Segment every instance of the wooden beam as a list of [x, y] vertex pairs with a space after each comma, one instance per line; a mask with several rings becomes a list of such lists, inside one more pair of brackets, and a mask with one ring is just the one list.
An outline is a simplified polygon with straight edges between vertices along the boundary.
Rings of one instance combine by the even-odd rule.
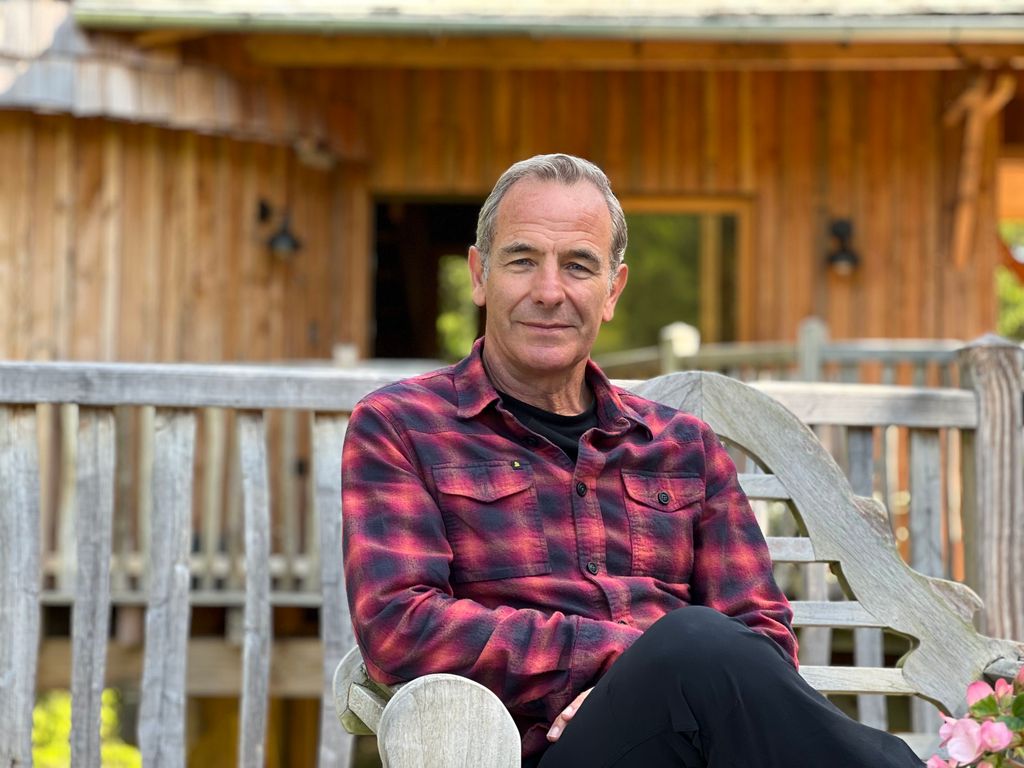
[[957, 270], [961, 270], [967, 264], [975, 239], [978, 200], [982, 181], [982, 169], [986, 127], [992, 117], [1000, 112], [1013, 95], [1016, 88], [1016, 76], [1010, 73], [1001, 73], [990, 90], [988, 74], [979, 74], [948, 109], [943, 118], [946, 125], [951, 126], [963, 119], [964, 125], [962, 151], [953, 228], [952, 245], [953, 261]]
[[244, 38], [244, 47], [255, 62], [276, 67], [349, 67], [432, 68], [634, 70], [720, 69], [783, 70], [816, 69], [945, 69], [956, 70], [971, 66], [991, 67], [1024, 64], [1024, 44], [967, 44], [863, 42], [846, 44], [829, 42], [750, 43], [504, 36], [347, 35], [249, 35]]

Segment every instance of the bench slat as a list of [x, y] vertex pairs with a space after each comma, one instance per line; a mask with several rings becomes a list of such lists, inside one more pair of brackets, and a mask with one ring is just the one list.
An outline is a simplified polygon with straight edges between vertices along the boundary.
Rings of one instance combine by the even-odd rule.
[[767, 541], [769, 552], [773, 561], [778, 562], [811, 563], [818, 561], [810, 539], [805, 537], [767, 537]]
[[39, 600], [40, 579], [39, 556], [40, 545], [38, 452], [35, 406], [23, 407], [0, 407], [0, 552], [0, 626], [18, 631], [0, 631], [0, 679], [4, 680], [0, 707], [0, 765], [30, 765], [32, 758], [32, 716], [34, 703], [40, 621]]
[[238, 761], [239, 768], [262, 768], [265, 762], [265, 753], [271, 633], [271, 620], [269, 600], [270, 577], [267, 565], [270, 551], [266, 436], [263, 415], [259, 412], [245, 412], [238, 415], [239, 442], [241, 451], [246, 578], [245, 625], [243, 647], [243, 680], [240, 710]]
[[316, 509], [314, 519], [318, 524], [321, 547], [325, 555], [320, 561], [323, 604], [320, 615], [321, 636], [323, 644], [323, 667], [324, 683], [321, 706], [319, 765], [323, 768], [334, 767], [349, 768], [353, 757], [354, 736], [337, 727], [332, 684], [335, 668], [354, 643], [343, 579], [341, 516], [341, 483], [340, 460], [347, 421], [346, 417], [321, 415], [315, 418], [313, 432], [314, 501]]
[[774, 500], [788, 500], [790, 496], [780, 480], [775, 475], [742, 473], [738, 476], [741, 487], [746, 495], [751, 499]]
[[794, 625], [806, 627], [824, 627], [847, 628], [865, 627], [880, 628], [886, 626], [871, 615], [858, 601], [791, 601], [794, 614]]
[[809, 684], [822, 693], [841, 694], [876, 693], [890, 695], [904, 695], [916, 693], [915, 689], [905, 681], [902, 670], [889, 668], [808, 666], [800, 667], [800, 673]]
[[184, 747], [187, 649], [190, 619], [188, 566], [191, 542], [191, 511], [196, 423], [195, 412], [158, 409], [153, 418], [154, 431], [152, 453], [155, 470], [143, 468], [152, 475], [152, 502], [149, 550], [151, 557], [149, 579], [149, 596], [146, 614], [145, 645], [139, 721], [139, 742], [144, 765], [160, 768], [184, 766]]
[[72, 629], [72, 703], [71, 754], [74, 765], [100, 766], [100, 725], [110, 611], [110, 570], [112, 523], [114, 508], [115, 428], [113, 411], [82, 408], [79, 413], [77, 464], [77, 567]]

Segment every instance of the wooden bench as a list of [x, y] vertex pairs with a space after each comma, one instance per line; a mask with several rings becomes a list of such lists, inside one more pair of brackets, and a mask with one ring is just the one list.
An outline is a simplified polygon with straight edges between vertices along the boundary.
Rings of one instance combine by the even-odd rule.
[[[794, 601], [794, 625], [801, 628], [826, 627], [857, 630], [882, 630], [908, 640], [906, 653], [892, 666], [804, 665], [800, 672], [821, 693], [921, 697], [948, 712], [963, 712], [966, 686], [982, 676], [1012, 676], [1022, 664], [1024, 644], [979, 635], [971, 621], [982, 602], [963, 584], [923, 575], [911, 569], [899, 555], [886, 509], [876, 500], [854, 494], [846, 477], [816, 437], [800, 420], [771, 397], [743, 383], [711, 373], [679, 373], [632, 384], [635, 392], [694, 414], [707, 421], [721, 438], [750, 457], [758, 472], [741, 474], [741, 482], [750, 499], [786, 503], [795, 518], [799, 535], [767, 538], [775, 564], [827, 564], [841, 585], [844, 600]], [[341, 723], [352, 733], [376, 733], [385, 767], [518, 766], [519, 744], [511, 718], [491, 692], [472, 682], [449, 675], [431, 675], [389, 690], [368, 679], [356, 648], [339, 664], [334, 677], [334, 698]], [[937, 748], [936, 732], [901, 734], [922, 757]]]
[[[348, 414], [363, 395], [396, 377], [393, 373], [295, 367], [0, 362], [0, 767], [30, 764], [33, 707], [37, 685], [70, 685], [73, 693], [72, 752], [75, 766], [99, 766], [100, 691], [118, 680], [140, 688], [138, 743], [147, 767], [185, 764], [185, 710], [188, 695], [239, 696], [238, 765], [263, 767], [270, 695], [322, 696], [318, 764], [349, 767], [354, 739], [335, 723], [335, 704], [381, 729], [399, 734], [416, 721], [401, 700], [453, 721], [461, 704], [472, 712], [474, 725], [462, 738], [504, 734], [508, 764], [518, 763], [518, 742], [501, 707], [485, 720], [490, 694], [460, 678], [437, 687], [430, 679], [411, 684], [382, 711], [389, 692], [341, 681], [357, 675], [359, 660], [353, 656], [334, 674], [352, 643], [340, 554], [340, 453]], [[962, 683], [998, 660], [1013, 661], [1018, 646], [979, 637], [961, 617], [973, 607], [969, 591], [925, 579], [900, 565], [876, 505], [854, 501], [833, 464], [804, 480], [786, 480], [784, 460], [795, 444], [769, 445], [758, 457], [779, 475], [749, 474], [743, 481], [754, 498], [793, 497], [810, 538], [774, 539], [770, 545], [779, 562], [837, 561], [859, 604], [847, 601], [797, 610], [804, 637], [824, 622], [870, 634], [878, 624], [924, 640], [902, 666], [875, 674], [860, 669], [806, 669], [827, 690], [860, 691], [868, 678], [880, 680], [885, 692], [905, 695], [915, 690], [955, 711], [961, 705]], [[973, 392], [889, 387], [832, 389], [816, 384], [764, 385], [806, 422], [848, 425], [851, 478], [870, 450], [872, 425], [905, 424], [916, 430], [910, 439], [938, 462], [938, 428], [958, 430], [976, 442], [980, 458], [974, 486], [987, 487], [981, 473], [997, 460], [1019, 470], [1019, 462], [983, 445], [982, 422], [1019, 424], [1020, 382], [1001, 387], [1017, 416], [986, 415], [982, 396]], [[632, 385], [702, 414], [731, 440], [757, 446], [715, 401], [719, 378], [683, 377]], [[320, 637], [300, 644], [275, 636], [271, 610], [279, 605], [320, 608]], [[220, 639], [189, 637], [190, 611], [195, 605], [224, 606], [236, 613], [238, 631]], [[839, 498], [845, 534], [837, 543], [812, 510], [820, 486]], [[52, 636], [39, 619], [43, 606], [72, 606], [71, 640]], [[460, 764], [425, 740], [400, 735], [396, 742], [406, 751], [424, 747], [447, 766]], [[879, 598], [861, 584], [881, 565], [896, 575]], [[123, 638], [117, 620], [137, 611], [146, 628], [132, 640]], [[310, 444], [300, 473], [297, 450], [279, 442], [294, 431]], [[211, 482], [209, 464], [219, 457], [232, 481], [226, 489]], [[292, 499], [301, 492], [307, 499], [304, 519]], [[949, 676], [946, 686], [933, 687], [936, 668]], [[900, 614], [889, 613], [893, 596], [900, 595]], [[456, 699], [443, 707], [430, 705], [438, 696]], [[927, 520], [928, 502], [910, 520]], [[787, 430], [808, 434], [781, 416]], [[452, 755], [468, 746], [453, 738]], [[457, 693], [468, 687], [478, 702]], [[210, 502], [226, 496], [225, 510]]]

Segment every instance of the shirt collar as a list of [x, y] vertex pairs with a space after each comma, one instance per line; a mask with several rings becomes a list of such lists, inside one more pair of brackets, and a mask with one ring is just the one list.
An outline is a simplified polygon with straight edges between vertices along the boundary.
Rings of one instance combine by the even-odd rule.
[[[490, 405], [498, 400], [499, 396], [484, 368], [482, 355], [485, 338], [481, 337], [475, 342], [469, 355], [453, 368], [453, 378], [458, 400], [458, 417], [464, 419], [474, 418]], [[594, 395], [597, 405], [596, 412], [600, 429], [613, 434], [624, 433], [634, 425], [642, 427], [650, 437], [652, 432], [647, 424], [635, 410], [624, 402], [618, 389], [612, 385], [608, 378], [592, 359], [587, 360], [586, 379]]]

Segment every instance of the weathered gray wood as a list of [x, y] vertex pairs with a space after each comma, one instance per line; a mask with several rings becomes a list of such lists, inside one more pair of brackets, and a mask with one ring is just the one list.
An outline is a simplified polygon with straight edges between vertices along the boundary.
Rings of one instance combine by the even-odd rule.
[[138, 732], [140, 748], [146, 768], [170, 768], [184, 766], [187, 643], [190, 623], [189, 594], [190, 581], [189, 560], [191, 540], [191, 510], [196, 423], [195, 412], [159, 409], [154, 418], [152, 489], [153, 495], [150, 545], [149, 595], [146, 612], [145, 646]]
[[270, 527], [266, 438], [263, 415], [258, 412], [239, 413], [237, 420], [241, 458], [245, 536], [246, 594], [243, 651], [243, 687], [240, 705], [238, 764], [240, 768], [262, 768], [265, 762], [265, 751], [271, 634], [272, 630], [269, 599], [270, 579], [267, 564], [270, 553], [269, 531]]
[[40, 622], [39, 592], [40, 588], [39, 478], [35, 407], [0, 407], [0, 549], [0, 678], [3, 682], [0, 697], [0, 767], [30, 765], [32, 760], [32, 715], [34, 703]]
[[823, 378], [824, 354], [824, 349], [828, 341], [828, 328], [824, 321], [816, 317], [809, 317], [801, 321], [798, 330], [797, 353], [797, 364], [800, 380], [811, 382], [819, 381]]
[[110, 609], [110, 569], [115, 471], [115, 425], [113, 411], [82, 408], [79, 413], [77, 501], [77, 568], [72, 628], [73, 639], [71, 752], [72, 762], [77, 766], [100, 766], [100, 726]]
[[[801, 665], [826, 666], [831, 662], [831, 629], [826, 625], [813, 624], [805, 627], [799, 634], [799, 657]], [[828, 600], [828, 587], [827, 582], [828, 566], [821, 563], [812, 563], [805, 566], [803, 573], [803, 585], [802, 600], [819, 603]]]
[[474, 681], [454, 675], [429, 675], [404, 685], [389, 701], [381, 717], [378, 733], [379, 750], [384, 768], [517, 768], [520, 764], [520, 738], [514, 722], [502, 703], [494, 694]]
[[774, 475], [742, 473], [738, 476], [741, 487], [746, 495], [752, 499], [775, 500], [789, 500], [789, 495], [784, 486]]
[[77, 554], [75, 542], [76, 516], [78, 425], [78, 405], [68, 403], [60, 406], [59, 413], [61, 452], [61, 465], [59, 471], [59, 493], [57, 545], [60, 560], [57, 572], [57, 587], [70, 591], [74, 590]]
[[345, 654], [333, 673], [332, 686], [334, 713], [346, 732], [355, 735], [371, 735], [375, 733], [387, 698], [379, 695], [379, 706], [366, 712], [366, 720], [350, 708], [350, 691], [356, 686], [364, 686], [368, 680], [359, 649], [354, 647]]
[[1024, 386], [1021, 348], [1013, 342], [987, 335], [967, 347], [961, 353], [962, 378], [971, 383], [978, 401], [979, 422], [974, 439], [977, 500], [971, 518], [965, 521], [965, 556], [966, 582], [977, 590], [986, 604], [981, 619], [985, 632], [1000, 637], [1024, 638], [1024, 557], [1024, 472], [1024, 437], [1022, 433], [1022, 390]]
[[882, 668], [821, 666], [801, 665], [800, 674], [814, 689], [827, 694], [854, 694], [875, 693], [889, 695], [904, 695], [914, 693], [916, 688], [908, 682], [900, 669]]
[[818, 560], [815, 554], [811, 540], [805, 537], [767, 537], [766, 539], [771, 557], [776, 562], [811, 563]]
[[350, 411], [363, 396], [396, 378], [393, 373], [373, 371], [310, 367], [300, 369], [270, 366], [100, 363], [21, 363], [1, 362], [0, 367], [0, 402], [17, 403], [72, 402], [84, 405], [161, 405], [167, 407], [224, 407], [246, 409], [292, 408], [322, 411]]
[[942, 495], [941, 458], [938, 430], [915, 430], [910, 431], [910, 486], [911, 498], [910, 521], [910, 563], [914, 569], [926, 575], [941, 577], [946, 575], [943, 562], [942, 529]]
[[794, 614], [793, 626], [846, 628], [865, 627], [880, 627], [884, 625], [856, 601], [815, 601], [797, 600], [791, 602]]
[[322, 768], [338, 766], [348, 768], [353, 758], [354, 738], [334, 725], [335, 703], [332, 685], [335, 669], [349, 650], [355, 645], [344, 585], [342, 556], [341, 513], [341, 453], [347, 422], [345, 417], [321, 415], [315, 419], [313, 427], [313, 463], [315, 518], [318, 524], [322, 554], [319, 560], [323, 602], [320, 615], [320, 627], [323, 646], [323, 665], [324, 683], [321, 707], [321, 736], [318, 763]]
[[[874, 489], [874, 429], [870, 427], [849, 427], [847, 431], [847, 472], [853, 492], [864, 497], [872, 497]], [[859, 667], [882, 667], [884, 662], [884, 636], [880, 630], [859, 628], [854, 630], [854, 664]], [[888, 727], [887, 705], [884, 697], [867, 694], [857, 696], [857, 709], [859, 721], [867, 725], [884, 730]]]
[[[640, 393], [700, 416], [723, 438], [750, 451], [766, 469], [777, 475], [791, 494], [796, 511], [820, 559], [840, 563], [845, 584], [861, 605], [892, 631], [917, 639], [917, 645], [903, 657], [901, 671], [905, 687], [941, 704], [954, 714], [964, 711], [963, 692], [993, 658], [1022, 654], [1021, 645], [978, 635], [927, 578], [910, 570], [897, 553], [885, 508], [871, 500], [855, 497], [840, 469], [822, 449], [812, 433], [779, 404], [740, 383], [712, 374], [680, 374], [670, 377], [660, 377], [638, 387]], [[848, 674], [860, 674], [863, 670], [853, 667]]]
[[912, 427], [931, 428], [953, 427], [971, 429], [978, 424], [977, 404], [971, 393], [939, 389], [898, 387], [881, 385], [789, 382], [766, 382], [751, 382], [751, 386], [771, 396], [807, 424], [834, 424], [855, 427], [896, 424]]

